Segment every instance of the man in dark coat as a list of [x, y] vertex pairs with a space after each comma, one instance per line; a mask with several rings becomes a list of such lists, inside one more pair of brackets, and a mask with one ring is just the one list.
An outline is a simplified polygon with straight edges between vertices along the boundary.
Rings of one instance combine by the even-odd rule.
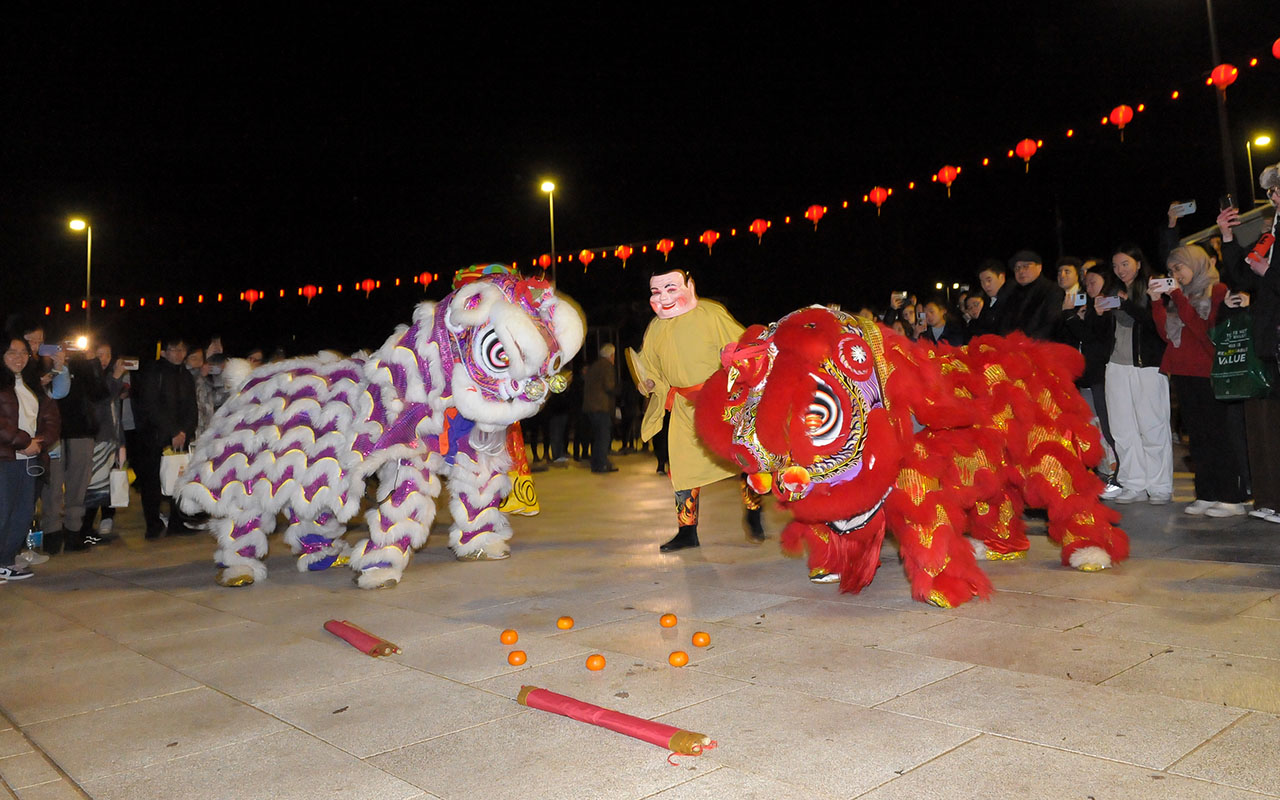
[[[148, 540], [165, 535], [166, 524], [160, 512], [162, 494], [160, 482], [160, 464], [163, 453], [168, 447], [176, 452], [187, 448], [194, 436], [198, 418], [195, 384], [190, 373], [183, 364], [188, 351], [185, 341], [180, 337], [165, 338], [162, 356], [141, 373], [135, 387], [133, 407], [136, 421], [139, 446], [131, 455], [142, 500]], [[170, 498], [169, 533], [188, 534], [176, 502]]]
[[1061, 314], [1065, 292], [1055, 282], [1042, 274], [1043, 262], [1038, 254], [1029, 250], [1023, 250], [1014, 254], [1009, 264], [1014, 276], [1015, 286], [1008, 299], [1008, 306], [1001, 317], [998, 332], [1004, 335], [1018, 330], [1033, 339], [1052, 340], [1057, 329]]
[[1002, 321], [1010, 305], [1008, 299], [1013, 290], [1013, 284], [1007, 280], [1007, 270], [1004, 264], [994, 259], [986, 259], [979, 265], [978, 280], [985, 298], [983, 310], [970, 327], [970, 337], [985, 334], [993, 334], [1001, 332]]

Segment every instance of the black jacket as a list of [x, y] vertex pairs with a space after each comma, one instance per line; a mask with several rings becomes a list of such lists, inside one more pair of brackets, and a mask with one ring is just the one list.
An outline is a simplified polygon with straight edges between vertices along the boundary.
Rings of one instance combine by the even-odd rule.
[[1016, 284], [1008, 299], [1008, 306], [1000, 321], [999, 333], [1004, 335], [1019, 330], [1033, 339], [1052, 340], [1060, 319], [1064, 295], [1063, 290], [1042, 274], [1026, 286]]
[[1221, 274], [1223, 281], [1236, 290], [1250, 292], [1250, 304], [1248, 309], [1252, 315], [1255, 350], [1259, 358], [1274, 365], [1277, 361], [1278, 326], [1280, 326], [1280, 268], [1273, 247], [1269, 268], [1262, 277], [1253, 272], [1245, 260], [1247, 253], [1236, 241], [1223, 243], [1223, 259]]
[[[1122, 300], [1120, 308], [1134, 318], [1132, 358], [1135, 367], [1160, 367], [1166, 345], [1155, 325], [1150, 305], [1141, 305], [1130, 298]], [[1113, 332], [1115, 323], [1113, 318], [1112, 325]]]
[[1077, 316], [1075, 312], [1067, 312], [1061, 331], [1067, 344], [1077, 347], [1085, 358], [1085, 367], [1081, 376], [1076, 382], [1079, 387], [1087, 388], [1105, 383], [1105, 368], [1114, 347], [1115, 317], [1111, 314], [1098, 314], [1090, 304], [1086, 309], [1083, 319]]
[[969, 324], [970, 338], [986, 334], [1000, 334], [1003, 321], [1009, 310], [1011, 304], [1009, 299], [1013, 292], [1015, 284], [1012, 278], [1007, 278], [994, 299], [988, 297], [980, 316]]
[[194, 382], [190, 373], [182, 363], [175, 365], [164, 359], [158, 359], [142, 371], [137, 380], [133, 406], [138, 432], [149, 447], [164, 447], [180, 432], [185, 432], [188, 443], [193, 441], [198, 419], [198, 413]]

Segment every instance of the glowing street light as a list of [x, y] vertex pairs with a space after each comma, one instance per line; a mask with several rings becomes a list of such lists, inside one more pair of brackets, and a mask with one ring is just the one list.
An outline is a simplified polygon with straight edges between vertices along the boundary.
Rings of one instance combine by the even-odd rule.
[[552, 278], [551, 283], [556, 285], [556, 260], [554, 226], [554, 198], [555, 184], [549, 180], [544, 180], [541, 185], [541, 190], [548, 194], [550, 231], [550, 253], [552, 269]]
[[1253, 171], [1252, 160], [1252, 146], [1265, 147], [1270, 145], [1272, 140], [1269, 135], [1263, 134], [1255, 137], [1254, 139], [1246, 141], [1246, 149], [1248, 161], [1248, 171], [1251, 190], [1251, 199], [1256, 206], [1258, 200], [1256, 196], [1257, 178]]
[[92, 233], [91, 227], [85, 220], [77, 218], [69, 221], [70, 230], [77, 231], [86, 231], [86, 280], [85, 299], [86, 321], [86, 333], [90, 332], [92, 300], [91, 295], [91, 267]]

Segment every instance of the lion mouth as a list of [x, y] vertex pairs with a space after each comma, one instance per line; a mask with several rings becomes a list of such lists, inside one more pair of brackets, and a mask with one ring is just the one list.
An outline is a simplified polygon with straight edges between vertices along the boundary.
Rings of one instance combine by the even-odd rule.
[[891, 487], [871, 509], [846, 519], [826, 522], [828, 526], [838, 534], [845, 534], [862, 528], [880, 511], [893, 487]]

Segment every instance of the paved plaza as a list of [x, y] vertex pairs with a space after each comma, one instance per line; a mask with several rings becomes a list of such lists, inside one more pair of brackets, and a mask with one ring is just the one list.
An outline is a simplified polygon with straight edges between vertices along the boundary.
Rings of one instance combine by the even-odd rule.
[[[1037, 522], [1028, 560], [986, 565], [998, 594], [950, 611], [913, 602], [891, 543], [873, 585], [857, 597], [808, 583], [804, 563], [778, 552], [783, 513], [767, 512], [768, 544], [746, 543], [736, 485], [725, 481], [703, 492], [702, 548], [663, 556], [656, 547], [675, 531], [669, 484], [646, 455], [617, 456], [621, 472], [596, 476], [580, 464], [535, 475], [543, 513], [514, 519], [513, 558], [499, 563], [458, 563], [445, 545], [446, 510], [397, 589], [361, 591], [346, 568], [303, 575], [275, 536], [267, 581], [242, 590], [216, 587], [208, 535], [144, 541], [137, 507], [120, 514], [122, 540], [38, 566], [36, 579], [0, 586], [0, 798], [402, 799], [605, 798], [620, 800], [998, 798], [1216, 800], [1280, 797], [1280, 526], [1252, 519], [1212, 520], [1184, 516], [1180, 506], [1124, 506], [1133, 557], [1115, 569], [1089, 575], [1063, 568]], [[515, 703], [525, 683], [705, 734], [719, 743], [713, 751], [669, 764], [663, 749]], [[402, 655], [368, 658], [322, 629], [327, 619], [345, 619], [400, 644]], [[528, 663], [510, 667], [499, 632], [516, 628]], [[606, 656], [606, 669], [588, 672], [583, 663], [592, 652]], [[672, 650], [688, 651], [688, 667], [667, 664]], [[693, 631], [709, 632], [710, 647], [690, 646]], [[1191, 500], [1189, 478], [1181, 475], [1177, 499]], [[667, 611], [680, 618], [674, 629], [657, 624]], [[561, 615], [575, 618], [571, 631], [556, 629]]]

